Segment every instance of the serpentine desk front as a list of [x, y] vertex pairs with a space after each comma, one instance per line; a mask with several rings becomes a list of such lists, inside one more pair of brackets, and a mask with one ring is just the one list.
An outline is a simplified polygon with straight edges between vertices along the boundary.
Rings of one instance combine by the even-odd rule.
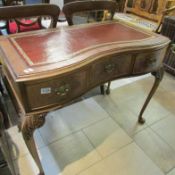
[[104, 23], [98, 23], [68, 27], [17, 34], [6, 37], [1, 37], [0, 42], [0, 56], [2, 60], [3, 67], [3, 71], [12, 92], [20, 113], [22, 134], [28, 148], [38, 166], [40, 171], [40, 175], [44, 174], [36, 149], [33, 137], [33, 133], [35, 129], [41, 127], [44, 123], [46, 114], [48, 111], [62, 107], [91, 89], [104, 83], [118, 78], [141, 75], [151, 72], [155, 79], [154, 84], [139, 115], [138, 122], [144, 123], [142, 115], [147, 105], [159, 84], [163, 76], [162, 61], [170, 40], [163, 36], [133, 28], [117, 22], [106, 22]]

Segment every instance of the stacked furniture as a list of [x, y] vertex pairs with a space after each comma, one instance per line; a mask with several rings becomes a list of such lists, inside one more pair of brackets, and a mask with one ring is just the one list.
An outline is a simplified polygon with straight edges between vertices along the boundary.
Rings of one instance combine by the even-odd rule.
[[129, 12], [134, 14], [148, 19], [151, 20], [158, 22], [161, 20], [163, 12], [168, 8], [169, 8], [175, 5], [175, 0], [127, 0], [125, 8], [126, 13], [127, 12]]
[[164, 64], [164, 66], [166, 70], [167, 71], [173, 74], [174, 76], [175, 74], [175, 16], [167, 16], [166, 18], [165, 16], [162, 27], [161, 34], [166, 36], [170, 38], [172, 42], [172, 46], [169, 48], [165, 57]]
[[125, 3], [124, 13], [117, 13], [114, 17], [115, 19], [131, 25], [136, 26], [147, 29], [152, 31], [156, 31], [164, 16], [165, 15], [167, 15], [167, 11], [169, 15], [175, 15], [175, 11], [171, 10], [175, 5], [175, 0], [131, 0], [126, 0]]

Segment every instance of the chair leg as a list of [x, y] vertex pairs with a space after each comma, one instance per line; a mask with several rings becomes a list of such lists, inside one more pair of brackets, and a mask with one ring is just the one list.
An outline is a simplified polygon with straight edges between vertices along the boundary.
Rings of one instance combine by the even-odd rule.
[[110, 93], [110, 86], [111, 82], [109, 80], [107, 87], [105, 91], [105, 85], [104, 84], [100, 86], [101, 94], [104, 95], [106, 93], [108, 96]]
[[104, 88], [105, 90], [104, 84], [100, 86], [100, 90], [102, 95], [106, 94], [105, 93]]
[[110, 93], [110, 89], [111, 81], [109, 81], [107, 86], [106, 93], [108, 96]]

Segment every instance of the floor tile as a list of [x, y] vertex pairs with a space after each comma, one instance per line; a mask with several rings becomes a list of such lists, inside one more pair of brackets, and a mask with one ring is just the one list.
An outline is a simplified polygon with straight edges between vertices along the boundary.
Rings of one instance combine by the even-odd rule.
[[34, 137], [37, 149], [41, 149], [39, 148], [46, 146], [43, 140], [43, 139], [40, 134], [38, 128], [36, 131], [35, 129], [34, 136]]
[[170, 145], [171, 145], [172, 149], [173, 147], [175, 151], [175, 115], [171, 115], [164, 119], [151, 126], [152, 129], [158, 134]]
[[127, 85], [123, 86], [119, 88], [117, 88], [113, 90], [111, 90], [111, 92], [109, 96], [113, 99], [118, 101], [120, 104], [120, 102], [124, 102], [130, 99], [132, 99], [132, 97], [139, 96], [141, 93], [141, 95], [146, 93], [144, 91], [138, 82], [133, 82], [135, 83], [131, 83]]
[[[119, 84], [117, 80], [111, 87], [111, 95], [100, 95], [82, 101], [62, 109], [54, 111], [49, 113], [46, 119], [46, 123], [43, 128], [35, 131], [35, 138], [40, 158], [45, 171], [45, 175], [134, 175], [165, 175], [163, 171], [168, 175], [175, 175], [174, 155], [175, 147], [175, 106], [175, 83], [173, 78], [166, 73], [165, 76], [144, 114], [147, 123], [143, 125], [137, 124], [137, 119], [138, 113], [152, 85], [154, 78], [149, 75], [145, 78], [131, 83], [132, 79], [124, 79]], [[37, 175], [38, 171], [37, 167], [27, 149], [21, 135], [18, 131], [17, 127], [13, 127], [7, 132], [12, 148], [13, 158], [16, 170], [21, 175]], [[99, 94], [99, 91], [94, 91], [94, 95]], [[134, 142], [130, 137], [135, 138]], [[126, 82], [128, 84], [123, 86]]]
[[[151, 75], [150, 77], [143, 79], [133, 83], [126, 86], [124, 86], [115, 90], [111, 91], [111, 94], [107, 97], [109, 98], [108, 102], [110, 100], [114, 102], [116, 106], [123, 106], [123, 108], [129, 109], [137, 116], [138, 116], [143, 105], [146, 99], [154, 81], [154, 79]], [[149, 125], [167, 116], [170, 112], [168, 109], [164, 108], [164, 105], [160, 103], [160, 101], [154, 96], [153, 96], [144, 113], [143, 116], [147, 120], [147, 124]], [[164, 92], [166, 92], [163, 88], [159, 87], [156, 92], [157, 93], [160, 95]], [[102, 106], [106, 111], [106, 104]], [[102, 103], [104, 102], [99, 102], [99, 104]]]
[[133, 144], [130, 144], [119, 151], [115, 153], [96, 164], [79, 174], [80, 175], [163, 175], [162, 171], [152, 162], [136, 144], [132, 143]]
[[175, 106], [174, 108], [175, 100], [175, 90], [173, 91], [165, 91], [160, 93], [156, 93], [154, 96], [154, 100], [155, 98], [156, 100], [160, 105], [164, 107], [164, 109], [168, 110], [169, 112], [175, 114]]
[[26, 146], [21, 133], [18, 134], [10, 138], [8, 138], [9, 146], [10, 144], [10, 149], [12, 157], [13, 160], [23, 156], [27, 154], [28, 152], [29, 154], [28, 148], [27, 150], [27, 146]]
[[[115, 89], [114, 88], [111, 90], [111, 94], [114, 99], [117, 99], [122, 102], [123, 101], [131, 99], [133, 97], [141, 95], [139, 94], [143, 95], [143, 94], [147, 95], [150, 90], [151, 89], [154, 82], [154, 77], [149, 74], [148, 75], [146, 74], [147, 75], [136, 77], [130, 78], [118, 80], [118, 81], [120, 85], [120, 81], [124, 81], [131, 82], [128, 84]], [[112, 83], [113, 83], [112, 81], [111, 85], [112, 87]], [[123, 82], [122, 86], [124, 84]], [[166, 91], [163, 89], [162, 89], [162, 90]], [[117, 84], [117, 79], [116, 82]], [[115, 85], [115, 80], [114, 83]]]
[[174, 169], [170, 171], [167, 175], [175, 175], [175, 167]]
[[[154, 83], [155, 78], [153, 78], [155, 77], [150, 74], [148, 74], [148, 76], [143, 79], [138, 80], [140, 81], [134, 82], [133, 86], [134, 86], [136, 85], [140, 87], [140, 90], [145, 91], [147, 93], [152, 87]], [[138, 78], [140, 77], [135, 77]]]
[[[131, 83], [123, 86], [122, 87], [111, 90], [111, 98], [120, 102], [127, 101], [133, 98], [134, 97], [144, 96], [146, 97], [150, 91], [153, 85], [154, 81], [154, 77], [149, 74], [148, 75], [144, 75], [145, 77], [141, 79], [139, 79], [138, 78], [140, 77], [131, 78], [130, 80], [131, 82], [133, 78], [134, 79], [138, 79], [137, 81]], [[160, 87], [157, 88], [156, 93], [160, 91], [160, 92], [165, 91], [165, 89]]]
[[117, 99], [115, 102], [111, 97], [112, 96], [97, 96], [93, 98], [98, 102], [96, 103], [100, 104], [108, 113], [120, 126], [122, 128], [126, 131], [129, 136], [132, 136], [139, 131], [147, 127], [147, 124], [141, 125], [137, 122], [137, 115], [132, 112], [126, 107], [125, 103], [118, 103]]
[[18, 159], [17, 159], [13, 162], [15, 169], [16, 174], [19, 175], [38, 175], [39, 170], [38, 169], [31, 155], [29, 154], [24, 155], [26, 156], [21, 157]]
[[47, 147], [39, 149], [42, 164], [44, 168], [46, 175], [74, 175], [94, 164], [96, 162], [102, 159], [101, 158], [100, 156], [95, 150], [89, 142], [87, 138], [82, 132], [78, 132], [78, 133], [73, 134], [62, 139], [47, 146]]
[[98, 152], [99, 153], [104, 157], [110, 154], [115, 151], [119, 150], [122, 147], [132, 142], [132, 140], [124, 131], [124, 130], [119, 127], [112, 119], [108, 118], [94, 124], [87, 128], [83, 129], [84, 132], [91, 142], [95, 147]]
[[[145, 118], [148, 125], [150, 125], [160, 120], [170, 114], [169, 110], [165, 109], [163, 105], [162, 105], [153, 97], [146, 108], [143, 114], [143, 118]], [[133, 112], [138, 115], [139, 115], [140, 112], [145, 101], [147, 97], [148, 96], [143, 95], [142, 97], [141, 95], [139, 96], [133, 97], [132, 99], [126, 102], [125, 103], [126, 106]]]
[[[12, 133], [12, 137], [9, 133], [8, 136], [8, 140], [10, 147], [11, 155], [13, 160], [16, 159], [20, 158], [20, 157], [24, 156], [29, 153], [28, 149], [26, 145], [22, 136], [21, 132], [18, 132], [18, 133], [14, 135]], [[34, 137], [37, 149], [38, 148], [40, 148], [44, 146], [44, 143], [38, 131], [35, 131], [34, 133]]]
[[14, 126], [10, 128], [7, 130], [8, 135], [12, 136], [10, 137], [17, 135], [15, 134], [19, 134], [20, 133], [18, 127], [16, 126]]
[[149, 128], [147, 128], [143, 130], [135, 135], [134, 139], [135, 141], [142, 149], [155, 163], [162, 171], [166, 173], [172, 169], [174, 166], [175, 168], [175, 151], [156, 134]]
[[48, 144], [72, 133], [73, 132], [77, 131], [94, 123], [107, 117], [108, 117], [108, 114], [91, 98], [88, 99], [77, 103], [76, 103], [59, 110], [54, 111], [48, 114], [45, 125], [41, 128], [39, 129], [42, 137], [46, 144]]
[[165, 90], [166, 91], [171, 92], [175, 90], [175, 77], [170, 74], [166, 73], [165, 72], [165, 76], [163, 78], [162, 83], [161, 81], [160, 86], [164, 88]]
[[115, 80], [111, 82], [110, 90], [111, 89], [116, 89], [117, 88], [128, 84], [132, 82], [127, 78], [124, 79], [116, 80]]
[[115, 80], [111, 82], [111, 87], [110, 85], [111, 89], [115, 89], [120, 87], [124, 87], [122, 86], [127, 85], [131, 83], [134, 83], [139, 80], [144, 80], [149, 77], [151, 77], [151, 74], [146, 74], [144, 75], [135, 77], [125, 78], [117, 80]]

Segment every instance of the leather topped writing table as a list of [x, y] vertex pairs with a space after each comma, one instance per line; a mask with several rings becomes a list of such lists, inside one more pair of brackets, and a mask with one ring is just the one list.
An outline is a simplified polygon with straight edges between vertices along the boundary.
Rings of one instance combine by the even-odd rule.
[[22, 120], [21, 125], [21, 129], [25, 142], [28, 147], [40, 170], [40, 175], [44, 173], [36, 149], [33, 137], [33, 133], [35, 129], [40, 127], [44, 124], [45, 118], [45, 113], [51, 110], [62, 107], [68, 103], [91, 89], [104, 83], [118, 78], [141, 75], [151, 72], [155, 79], [154, 84], [139, 115], [139, 122], [144, 123], [142, 115], [147, 105], [158, 86], [163, 76], [162, 61], [170, 40], [163, 36], [133, 28], [117, 22], [106, 22], [104, 23], [98, 23], [68, 27], [17, 34], [0, 38], [0, 55], [3, 65], [3, 71], [17, 102]]

